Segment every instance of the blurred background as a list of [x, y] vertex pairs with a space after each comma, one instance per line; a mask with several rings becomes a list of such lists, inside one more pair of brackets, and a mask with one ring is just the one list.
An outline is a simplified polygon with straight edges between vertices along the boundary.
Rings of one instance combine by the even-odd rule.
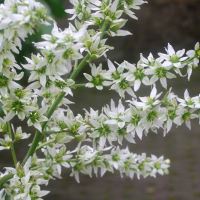
[[[136, 144], [129, 146], [132, 151], [138, 153], [147, 152], [148, 154], [163, 155], [171, 160], [170, 175], [163, 177], [151, 178], [138, 180], [125, 178], [121, 179], [118, 174], [107, 174], [104, 178], [92, 179], [81, 175], [81, 183], [79, 184], [65, 172], [63, 174], [64, 178], [62, 180], [52, 181], [48, 189], [51, 190], [51, 194], [45, 200], [143, 200], [200, 200], [200, 194], [200, 127], [197, 121], [192, 123], [192, 131], [190, 131], [184, 126], [177, 129], [175, 128], [164, 138], [161, 132], [157, 134], [151, 133], [141, 141], [138, 140]], [[157, 52], [163, 52], [169, 42], [178, 50], [184, 48], [189, 49], [193, 48], [196, 42], [200, 40], [200, 0], [150, 0], [148, 5], [143, 6], [141, 11], [137, 11], [138, 21], [129, 20], [127, 27], [133, 34], [132, 36], [111, 39], [110, 44], [114, 46], [115, 50], [109, 53], [111, 60], [120, 62], [126, 60], [133, 62], [137, 62], [140, 52], [147, 56], [151, 51], [155, 56]], [[91, 107], [99, 109], [110, 101], [110, 98], [118, 99], [117, 95], [109, 91], [102, 92], [98, 92], [94, 90], [81, 89], [76, 91], [74, 95], [76, 104], [71, 107], [75, 113], [82, 112], [82, 109]], [[174, 92], [182, 97], [186, 88], [190, 90], [191, 95], [198, 95], [200, 92], [200, 70], [196, 69], [193, 74], [191, 82], [186, 79], [176, 79], [168, 84], [173, 87]], [[69, 6], [68, 0], [43, 0], [49, 8], [51, 13], [58, 22], [60, 27], [63, 28], [67, 26], [67, 17], [63, 10]], [[50, 31], [42, 26], [36, 34], [30, 37], [24, 45], [23, 51], [17, 59], [22, 63], [24, 55], [29, 56], [31, 52], [35, 52], [31, 41], [39, 41], [41, 33]], [[9, 154], [0, 155], [0, 159], [4, 166], [10, 164], [7, 158]], [[139, 95], [148, 95], [150, 91], [144, 88]], [[18, 151], [23, 153], [23, 147]]]

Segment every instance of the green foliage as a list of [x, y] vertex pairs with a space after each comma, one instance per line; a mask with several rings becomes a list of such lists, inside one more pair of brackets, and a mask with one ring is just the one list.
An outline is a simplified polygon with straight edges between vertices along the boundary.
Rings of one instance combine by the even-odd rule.
[[64, 0], [42, 0], [50, 7], [52, 14], [55, 16], [53, 17], [61, 18], [65, 16], [63, 1]]

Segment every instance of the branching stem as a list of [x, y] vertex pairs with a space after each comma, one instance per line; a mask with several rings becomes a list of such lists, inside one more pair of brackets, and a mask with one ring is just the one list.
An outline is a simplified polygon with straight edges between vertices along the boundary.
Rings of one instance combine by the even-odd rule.
[[12, 143], [10, 144], [10, 148], [13, 161], [13, 162], [16, 167], [17, 163], [17, 158], [14, 146], [14, 137], [11, 125], [10, 123], [7, 123], [7, 127], [8, 133], [11, 139], [12, 139]]
[[[31, 157], [35, 152], [42, 137], [42, 133], [38, 131], [36, 131], [36, 132], [31, 145], [23, 161], [22, 162], [22, 166], [25, 164], [29, 157]], [[88, 63], [90, 61], [91, 55], [88, 53], [73, 71], [69, 78], [75, 80], [83, 69]], [[46, 116], [49, 120], [50, 119], [54, 112], [58, 107], [62, 101], [65, 95], [65, 93], [63, 92], [57, 96], [53, 103], [48, 110]], [[105, 20], [100, 31], [101, 33], [101, 39], [103, 38], [106, 33], [106, 32], [109, 27], [110, 22], [109, 21], [105, 19]], [[13, 174], [10, 174], [5, 176], [0, 179], [0, 188], [10, 179], [13, 177]], [[42, 130], [44, 130], [47, 124], [47, 122], [44, 122], [42, 126]]]

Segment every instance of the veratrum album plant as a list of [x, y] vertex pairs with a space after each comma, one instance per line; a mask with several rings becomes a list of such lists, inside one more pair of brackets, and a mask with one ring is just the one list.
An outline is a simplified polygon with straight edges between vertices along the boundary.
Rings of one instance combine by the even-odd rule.
[[[0, 173], [0, 200], [40, 200], [50, 192], [44, 190], [51, 179], [61, 178], [61, 170], [67, 171], [79, 182], [79, 174], [101, 177], [107, 172], [119, 172], [122, 177], [127, 176], [131, 178], [136, 178], [168, 174], [170, 161], [162, 156], [158, 157], [153, 155], [149, 157], [144, 153], [140, 155], [130, 152], [128, 147], [123, 149], [123, 144], [134, 143], [137, 136], [140, 140], [151, 131], [156, 132], [161, 129], [165, 135], [170, 131], [173, 125], [180, 126], [185, 123], [189, 129], [191, 119], [200, 119], [200, 96], [191, 97], [186, 89], [183, 100], [166, 87], [168, 79], [174, 79], [178, 76], [190, 78], [193, 69], [198, 67], [200, 56], [200, 43], [196, 44], [193, 50], [186, 51], [185, 49], [177, 51], [169, 44], [162, 53], [155, 57], [150, 53], [147, 58], [140, 54], [140, 59], [135, 65], [126, 61], [119, 63], [110, 60], [105, 54], [113, 48], [107, 44], [107, 40], [112, 37], [131, 35], [129, 31], [123, 29], [127, 21], [126, 16], [137, 20], [134, 11], [139, 9], [142, 4], [147, 3], [143, 0], [70, 0], [73, 8], [65, 10], [70, 15], [68, 28], [63, 30], [59, 29], [55, 21], [48, 16], [47, 9], [40, 3], [34, 0], [6, 0], [0, 6], [0, 151], [10, 151], [13, 161], [13, 167], [4, 167]], [[73, 91], [80, 87], [95, 88], [100, 91], [107, 87], [119, 94], [119, 101], [116, 105], [113, 100], [99, 111], [92, 109], [84, 110], [84, 115], [79, 114], [74, 115], [70, 107], [73, 98]], [[26, 58], [26, 63], [16, 63], [16, 56], [20, 51], [24, 40], [37, 29], [38, 25], [48, 25], [54, 23], [51, 33], [42, 35], [42, 41], [34, 44], [38, 52]], [[27, 143], [27, 152], [23, 160], [19, 160], [15, 150], [17, 144], [23, 140], [32, 141]], [[151, 90], [149, 96], [138, 97], [137, 92], [143, 84]], [[82, 73], [83, 68], [90, 68], [91, 73], [85, 73], [83, 83], [77, 82], [76, 78]], [[107, 62], [107, 70], [100, 64], [96, 65], [102, 56]], [[24, 71], [28, 71], [28, 85], [23, 84]], [[159, 83], [163, 88], [162, 92], [156, 91]], [[14, 123], [17, 119], [21, 123]], [[34, 128], [36, 133], [31, 133]], [[24, 131], [28, 128], [29, 132]]]

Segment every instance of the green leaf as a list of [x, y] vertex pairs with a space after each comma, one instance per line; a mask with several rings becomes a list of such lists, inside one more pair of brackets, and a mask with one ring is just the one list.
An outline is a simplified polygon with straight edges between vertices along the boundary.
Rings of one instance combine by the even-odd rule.
[[64, 11], [65, 9], [63, 4], [63, 0], [43, 0], [50, 8], [52, 12], [52, 14], [56, 17], [61, 18], [65, 16], [65, 11]]

